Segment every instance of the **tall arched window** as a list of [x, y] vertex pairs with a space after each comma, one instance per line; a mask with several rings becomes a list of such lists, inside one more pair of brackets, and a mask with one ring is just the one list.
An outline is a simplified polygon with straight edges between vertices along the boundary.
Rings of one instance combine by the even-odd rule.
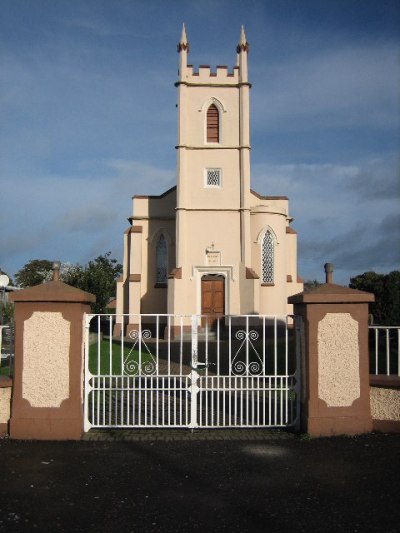
[[261, 259], [262, 281], [264, 283], [274, 283], [274, 239], [272, 233], [268, 230], [267, 230], [262, 240], [262, 255]]
[[167, 243], [164, 235], [162, 233], [158, 240], [156, 247], [156, 283], [167, 284]]
[[219, 112], [217, 107], [212, 103], [207, 110], [207, 142], [219, 142]]

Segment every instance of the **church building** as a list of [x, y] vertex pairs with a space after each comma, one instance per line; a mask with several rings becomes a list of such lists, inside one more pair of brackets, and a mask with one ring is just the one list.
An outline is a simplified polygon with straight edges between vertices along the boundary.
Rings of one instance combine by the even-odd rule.
[[[291, 226], [287, 197], [262, 195], [250, 188], [250, 129], [249, 116], [248, 45], [242, 26], [235, 65], [231, 71], [225, 66], [217, 66], [213, 72], [209, 66], [200, 65], [197, 70], [187, 62], [189, 46], [184, 25], [178, 46], [179, 68], [177, 86], [177, 184], [159, 196], [133, 196], [133, 213], [129, 220], [131, 225], [124, 235], [123, 274], [117, 284], [117, 314], [138, 314], [209, 315], [209, 325], [217, 316], [242, 314], [285, 315], [293, 311], [287, 300], [290, 295], [303, 291], [303, 285], [297, 274], [297, 234]], [[125, 324], [128, 333], [138, 319], [132, 316]], [[118, 317], [115, 333], [121, 333], [122, 319]], [[264, 187], [268, 193], [267, 180]]]

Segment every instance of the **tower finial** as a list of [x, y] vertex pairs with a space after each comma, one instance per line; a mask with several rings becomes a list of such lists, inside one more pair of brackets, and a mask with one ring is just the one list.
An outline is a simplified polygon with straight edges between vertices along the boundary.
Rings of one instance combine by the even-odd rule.
[[243, 24], [241, 27], [241, 29], [240, 36], [238, 45], [237, 46], [237, 53], [239, 53], [242, 51], [248, 51], [249, 47], [248, 43], [246, 39], [244, 28]]
[[189, 51], [189, 44], [187, 40], [185, 25], [183, 22], [182, 28], [181, 37], [177, 47], [178, 53], [182, 51], [183, 50]]

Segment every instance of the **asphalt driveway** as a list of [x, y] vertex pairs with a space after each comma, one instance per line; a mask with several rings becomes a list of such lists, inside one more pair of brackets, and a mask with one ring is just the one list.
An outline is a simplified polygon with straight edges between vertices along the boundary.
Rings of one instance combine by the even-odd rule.
[[[354, 438], [309, 439], [286, 434], [244, 431], [191, 433], [179, 431], [114, 433], [111, 440], [91, 440], [76, 442], [38, 442], [0, 440], [0, 531], [147, 532], [232, 532], [316, 531], [327, 532], [400, 532], [400, 435], [373, 434]], [[91, 438], [106, 439], [103, 434], [95, 434]]]

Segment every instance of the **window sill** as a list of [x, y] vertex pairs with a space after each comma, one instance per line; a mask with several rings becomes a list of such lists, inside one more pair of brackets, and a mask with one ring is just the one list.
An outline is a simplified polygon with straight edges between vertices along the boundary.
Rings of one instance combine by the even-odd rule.
[[273, 283], [261, 283], [261, 286], [264, 287], [272, 287], [276, 285]]
[[168, 286], [169, 285], [165, 282], [161, 283], [157, 282], [154, 286], [154, 288], [167, 288]]

